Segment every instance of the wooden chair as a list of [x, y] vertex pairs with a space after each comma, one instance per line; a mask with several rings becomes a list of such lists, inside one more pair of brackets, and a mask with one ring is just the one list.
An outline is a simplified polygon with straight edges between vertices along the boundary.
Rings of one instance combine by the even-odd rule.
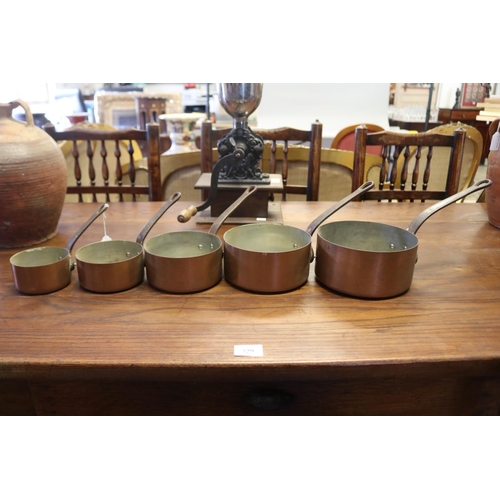
[[[441, 125], [431, 129], [432, 132], [449, 135], [453, 135], [455, 131], [460, 128], [465, 129], [466, 135], [463, 157], [458, 189], [462, 190], [470, 186], [474, 183], [475, 178], [481, 159], [483, 148], [483, 138], [480, 132], [473, 126], [458, 122]], [[447, 148], [434, 148], [433, 159], [438, 162], [440, 154], [443, 162], [448, 159], [449, 151]], [[446, 169], [440, 169], [441, 177], [438, 175], [433, 176], [434, 185], [430, 185], [431, 189], [435, 186], [443, 185], [446, 181]]]
[[[472, 126], [458, 122], [441, 125], [432, 129], [428, 132], [452, 135], [459, 128], [466, 130], [466, 136], [462, 161], [458, 191], [462, 190], [470, 186], [474, 183], [476, 174], [480, 163], [483, 147], [483, 139], [481, 134], [477, 129]], [[446, 185], [448, 171], [450, 147], [434, 147], [432, 155], [433, 169], [433, 174], [429, 180], [427, 189], [432, 190], [443, 190]], [[398, 163], [397, 178], [399, 182], [403, 163], [402, 158], [400, 158]], [[418, 184], [422, 184], [424, 170], [420, 168]], [[410, 159], [414, 158], [417, 148], [412, 145]], [[422, 148], [421, 153], [422, 157], [426, 156], [428, 151], [427, 148]], [[462, 203], [466, 200], [462, 199], [457, 202]], [[473, 197], [468, 197], [469, 202]]]
[[[341, 199], [351, 193], [353, 172], [354, 155], [353, 151], [340, 150], [331, 148], [323, 148], [321, 154], [321, 167], [319, 197], [319, 201], [336, 201]], [[373, 176], [373, 172], [378, 172], [381, 166], [381, 157], [367, 153], [365, 159], [366, 179], [370, 181]]]
[[[366, 179], [366, 162], [367, 146], [373, 145], [382, 146], [382, 162], [379, 172], [377, 184], [378, 188], [365, 193], [362, 197], [358, 197], [357, 201], [366, 200], [411, 200], [438, 200], [443, 199], [459, 191], [460, 176], [466, 136], [466, 131], [462, 128], [457, 128], [452, 135], [439, 134], [433, 130], [423, 133], [404, 133], [385, 131], [368, 134], [366, 126], [362, 125], [356, 128], [352, 187], [353, 191], [362, 185]], [[439, 168], [433, 161], [434, 149], [439, 147], [449, 148], [448, 160], [444, 166], [441, 161]], [[434, 175], [442, 175], [434, 171], [444, 168], [446, 180], [442, 187], [438, 189], [428, 188]]]
[[[327, 148], [321, 148], [321, 155], [320, 178], [318, 201], [337, 201], [351, 193], [354, 152]], [[307, 182], [309, 158], [309, 148], [305, 146], [297, 146], [289, 148], [288, 157], [288, 181], [292, 184], [303, 184]], [[367, 153], [365, 161], [367, 171], [372, 170], [378, 173], [381, 165], [381, 158]], [[263, 163], [268, 165], [272, 153], [271, 144], [266, 143], [263, 154]], [[283, 159], [283, 145], [278, 145], [275, 155], [278, 168]], [[304, 199], [302, 195], [289, 194], [286, 201], [299, 201]], [[367, 177], [371, 177], [375, 174], [367, 174]]]
[[[333, 139], [330, 148], [349, 151], [354, 151], [355, 129], [362, 123], [348, 126], [340, 130]], [[380, 157], [382, 153], [382, 146], [368, 146], [367, 153], [372, 154]], [[369, 123], [364, 123], [369, 133], [381, 131], [386, 130], [381, 126]]]
[[[71, 147], [72, 167], [68, 173], [67, 195], [77, 195], [77, 201], [81, 202], [143, 200], [158, 201], [162, 200], [162, 192], [160, 168], [160, 154], [166, 143], [172, 144], [167, 136], [162, 138], [164, 146], [160, 147], [159, 125], [155, 123], [147, 124], [146, 130], [101, 128], [98, 124], [77, 124], [63, 131], [57, 131], [51, 123], [43, 128], [63, 148]], [[142, 155], [137, 142], [146, 141], [149, 152], [147, 158], [141, 161]], [[141, 183], [136, 183], [136, 177], [141, 169], [147, 173], [147, 178]], [[86, 154], [82, 155], [82, 146]]]
[[[262, 157], [261, 168], [264, 172], [273, 173], [280, 173], [283, 177], [284, 188], [282, 192], [282, 201], [286, 200], [288, 194], [305, 195], [307, 201], [318, 201], [321, 156], [322, 134], [322, 123], [316, 122], [311, 125], [311, 130], [300, 130], [288, 127], [276, 129], [260, 129], [256, 128], [252, 130], [263, 138], [264, 142], [270, 144], [269, 148], [270, 154], [268, 158]], [[211, 172], [214, 163], [213, 158], [213, 151], [219, 139], [228, 133], [232, 129], [213, 129], [211, 121], [206, 121], [202, 123], [200, 137], [196, 142], [201, 150], [201, 163], [202, 173]], [[298, 147], [305, 148], [304, 144], [308, 144], [307, 148], [308, 156], [308, 164], [307, 179], [301, 184], [291, 183], [289, 177], [289, 153]], [[282, 144], [281, 151], [282, 156], [281, 163], [277, 161], [278, 144]]]
[[[199, 202], [202, 201], [202, 190], [193, 188], [201, 175], [201, 152], [198, 150], [176, 153], [170, 153], [165, 155], [161, 155], [160, 161], [162, 194], [162, 200], [165, 201], [175, 192], [181, 192], [183, 201]], [[148, 174], [146, 169], [139, 167], [136, 171], [136, 184], [147, 184], [148, 180]], [[139, 201], [142, 201], [141, 197], [145, 195], [138, 195]]]
[[[166, 154], [161, 156], [161, 173], [163, 196], [164, 201], [173, 193], [178, 191], [182, 193], [182, 200], [187, 201], [199, 202], [202, 201], [202, 190], [194, 189], [194, 186], [200, 177], [201, 173], [201, 150], [194, 150], [183, 152]], [[218, 159], [218, 153], [216, 149], [213, 153], [213, 158], [214, 164]]]

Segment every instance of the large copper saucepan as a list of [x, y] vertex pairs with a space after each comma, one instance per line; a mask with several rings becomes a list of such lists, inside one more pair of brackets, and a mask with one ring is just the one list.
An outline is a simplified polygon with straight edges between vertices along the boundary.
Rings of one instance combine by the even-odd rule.
[[71, 256], [72, 249], [78, 239], [99, 216], [106, 211], [108, 205], [104, 204], [88, 219], [67, 244], [65, 248], [47, 246], [28, 249], [17, 253], [11, 257], [10, 262], [16, 288], [22, 293], [33, 295], [50, 293], [66, 287], [71, 281], [71, 273], [75, 266]]
[[88, 291], [100, 293], [115, 293], [130, 289], [142, 283], [144, 276], [144, 257], [143, 242], [150, 230], [167, 210], [180, 199], [181, 193], [175, 192], [160, 209], [145, 225], [139, 234], [135, 242], [122, 240], [110, 240], [93, 243], [79, 248], [75, 254], [80, 285]]
[[338, 221], [325, 224], [318, 230], [315, 269], [315, 274], [319, 282], [332, 290], [348, 295], [361, 298], [381, 299], [394, 297], [405, 293], [411, 286], [417, 255], [418, 239], [415, 234], [420, 227], [428, 218], [447, 206], [477, 191], [484, 189], [490, 185], [491, 181], [486, 179], [431, 206], [414, 219], [406, 230], [390, 225], [380, 223], [360, 221]]
[[198, 231], [179, 231], [161, 234], [150, 239], [144, 245], [147, 279], [152, 286], [162, 291], [173, 293], [194, 293], [208, 289], [219, 283], [222, 278], [222, 242], [216, 234], [220, 227], [230, 214], [249, 196], [257, 190], [257, 186], [249, 186], [243, 194], [216, 219], [207, 233]]
[[301, 286], [307, 281], [310, 270], [310, 263], [315, 258], [311, 247], [312, 235], [321, 223], [353, 199], [372, 188], [375, 184], [371, 181], [364, 184], [357, 190], [335, 204], [315, 219], [309, 226], [306, 231], [295, 227], [279, 224], [250, 224], [229, 229], [224, 235], [224, 276], [226, 281], [237, 287], [251, 292], [268, 293], [278, 293], [290, 291]]

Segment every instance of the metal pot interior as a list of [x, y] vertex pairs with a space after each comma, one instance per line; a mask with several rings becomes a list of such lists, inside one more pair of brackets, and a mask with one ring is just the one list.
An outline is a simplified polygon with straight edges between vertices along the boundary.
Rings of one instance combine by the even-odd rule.
[[224, 235], [224, 241], [228, 244], [236, 248], [247, 251], [271, 253], [280, 253], [293, 251], [305, 247], [311, 243], [311, 238], [308, 233], [298, 228], [276, 224], [248, 224], [250, 225], [241, 226], [230, 229]]
[[414, 248], [418, 245], [418, 238], [410, 232], [390, 225], [372, 222], [356, 221], [338, 221], [321, 226], [318, 231], [318, 236], [331, 243], [349, 249], [370, 252], [388, 252], [403, 251]]
[[80, 263], [99, 264], [111, 264], [121, 262], [125, 262], [136, 257], [141, 254], [143, 250], [141, 245], [135, 242], [119, 240], [113, 240], [94, 243], [84, 246], [77, 250], [76, 254], [76, 258]]
[[207, 255], [221, 248], [221, 240], [216, 236], [207, 233], [195, 231], [181, 231], [179, 232], [172, 232], [156, 236], [147, 241], [144, 247], [146, 252], [159, 257], [174, 258], [193, 258]]
[[10, 261], [12, 265], [19, 267], [39, 267], [53, 264], [67, 257], [68, 255], [68, 250], [64, 248], [54, 247], [41, 247], [39, 248], [29, 249], [18, 253], [11, 257]]

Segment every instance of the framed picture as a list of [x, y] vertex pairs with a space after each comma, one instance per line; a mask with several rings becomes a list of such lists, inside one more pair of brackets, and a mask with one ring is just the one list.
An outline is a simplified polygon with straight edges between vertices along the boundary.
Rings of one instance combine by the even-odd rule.
[[465, 83], [462, 85], [461, 100], [461, 107], [476, 107], [477, 103], [484, 102], [485, 97], [490, 84], [488, 83]]

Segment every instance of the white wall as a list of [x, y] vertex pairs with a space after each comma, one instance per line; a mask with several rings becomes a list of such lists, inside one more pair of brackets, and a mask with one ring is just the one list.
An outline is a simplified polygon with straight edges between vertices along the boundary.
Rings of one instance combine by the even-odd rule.
[[331, 140], [339, 130], [351, 124], [365, 122], [377, 124], [388, 128], [389, 83], [264, 83], [262, 100], [256, 112], [257, 116], [258, 126], [264, 128], [275, 128], [284, 125], [307, 130], [317, 118], [323, 125], [323, 137]]
[[461, 89], [463, 83], [439, 83], [438, 94], [436, 103], [438, 108], [450, 108], [454, 105], [456, 98], [456, 92], [457, 88]]

